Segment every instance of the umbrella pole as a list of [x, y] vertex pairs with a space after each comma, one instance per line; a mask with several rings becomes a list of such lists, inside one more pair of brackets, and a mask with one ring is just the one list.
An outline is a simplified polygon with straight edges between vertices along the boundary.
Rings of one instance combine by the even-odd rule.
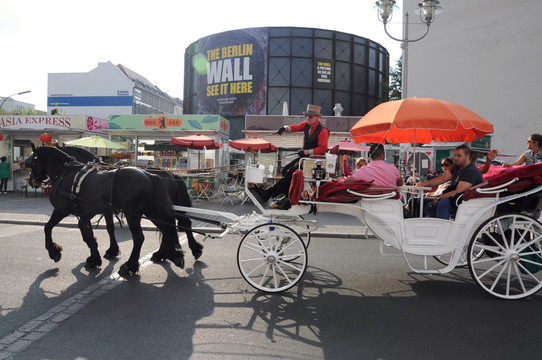
[[412, 177], [415, 182], [415, 178], [416, 160], [416, 129], [414, 129], [414, 135], [413, 152], [413, 156], [412, 173]]

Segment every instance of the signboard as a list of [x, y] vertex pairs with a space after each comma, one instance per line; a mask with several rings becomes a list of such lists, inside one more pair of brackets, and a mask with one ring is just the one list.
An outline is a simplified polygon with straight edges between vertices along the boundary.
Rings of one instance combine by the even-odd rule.
[[223, 117], [218, 115], [157, 115], [116, 115], [110, 116], [109, 123], [109, 129], [153, 130], [151, 129], [166, 130], [213, 130], [224, 134], [229, 135], [230, 125], [229, 121]]
[[470, 143], [470, 147], [472, 148], [479, 149], [491, 149], [491, 136], [490, 136], [487, 135], [482, 138], [477, 140]]
[[2, 115], [0, 118], [0, 130], [4, 129], [9, 130], [73, 130], [71, 129], [83, 130], [87, 128], [86, 121], [86, 116], [80, 115], [71, 116], [67, 115], [30, 115], [26, 116], [18, 115]]
[[333, 82], [333, 59], [314, 58], [314, 66], [313, 83], [315, 88], [333, 89]]
[[217, 113], [227, 116], [234, 116], [248, 114], [266, 114], [267, 74], [267, 28], [255, 28], [227, 32], [209, 36], [199, 40], [190, 47], [197, 50], [192, 53], [192, 64], [195, 74], [195, 88], [198, 89], [197, 108], [197, 113]]

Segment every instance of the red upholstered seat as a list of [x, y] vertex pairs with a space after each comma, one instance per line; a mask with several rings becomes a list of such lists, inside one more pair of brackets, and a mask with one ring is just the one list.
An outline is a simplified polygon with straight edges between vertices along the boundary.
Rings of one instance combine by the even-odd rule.
[[485, 182], [470, 188], [464, 193], [464, 200], [468, 200], [481, 197], [492, 197], [497, 194], [483, 194], [476, 191], [478, 188], [482, 189], [494, 187], [504, 184], [518, 177], [519, 181], [507, 186], [508, 193], [517, 193], [522, 191], [533, 184], [542, 184], [542, 162], [530, 165], [516, 166], [508, 168], [497, 167], [491, 173], [492, 175], [485, 177]]
[[348, 193], [346, 189], [350, 189], [353, 191], [364, 194], [375, 195], [387, 194], [395, 190], [396, 195], [393, 199], [400, 199], [400, 192], [395, 188], [375, 186], [370, 184], [372, 183], [360, 181], [352, 183], [346, 183], [335, 180], [333, 181], [322, 184], [319, 190], [319, 197], [313, 200], [317, 201], [330, 202], [353, 202], [358, 201], [361, 197]]

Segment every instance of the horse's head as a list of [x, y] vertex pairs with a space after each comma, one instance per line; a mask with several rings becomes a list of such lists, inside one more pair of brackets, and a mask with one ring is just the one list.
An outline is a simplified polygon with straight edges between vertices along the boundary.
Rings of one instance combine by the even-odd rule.
[[45, 181], [48, 177], [45, 164], [42, 160], [39, 155], [40, 147], [36, 148], [34, 144], [31, 144], [33, 152], [25, 161], [25, 167], [31, 169], [29, 176], [29, 183], [32, 188], [36, 188], [40, 186], [41, 182]]

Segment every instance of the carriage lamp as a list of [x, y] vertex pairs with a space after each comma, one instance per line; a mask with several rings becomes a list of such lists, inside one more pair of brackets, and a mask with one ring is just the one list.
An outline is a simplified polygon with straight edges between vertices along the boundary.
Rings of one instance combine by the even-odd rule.
[[312, 169], [312, 178], [317, 181], [319, 181], [325, 178], [326, 173], [324, 168], [322, 168], [323, 162], [322, 160], [316, 160], [315, 163], [315, 168]]
[[419, 41], [426, 37], [429, 31], [429, 27], [434, 20], [436, 15], [443, 11], [438, 0], [426, 0], [418, 3], [418, 7], [415, 11], [420, 17], [420, 21], [426, 25], [425, 33], [421, 36], [415, 39], [410, 39], [408, 30], [409, 28], [409, 16], [408, 12], [404, 12], [403, 25], [403, 38], [399, 38], [395, 37], [388, 32], [387, 25], [391, 20], [393, 15], [394, 10], [398, 10], [395, 0], [380, 0], [375, 2], [379, 21], [383, 23], [385, 33], [392, 39], [401, 42], [402, 54], [402, 77], [401, 81], [402, 95], [402, 99], [407, 98], [408, 66], [408, 43]]

